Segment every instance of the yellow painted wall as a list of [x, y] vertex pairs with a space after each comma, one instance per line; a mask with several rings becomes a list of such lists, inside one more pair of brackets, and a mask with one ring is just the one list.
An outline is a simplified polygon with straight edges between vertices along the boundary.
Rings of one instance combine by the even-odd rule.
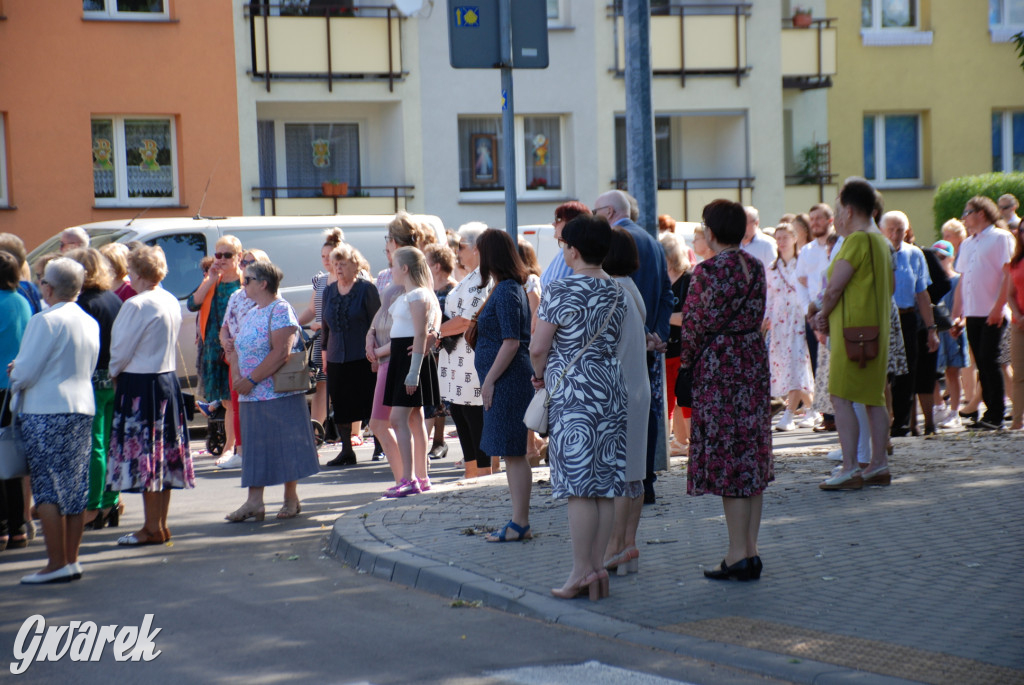
[[862, 120], [865, 112], [922, 112], [924, 188], [906, 190], [883, 190], [887, 209], [900, 209], [908, 214], [922, 244], [933, 235], [932, 203], [935, 187], [952, 178], [991, 171], [991, 113], [998, 109], [1024, 109], [1024, 75], [1011, 43], [992, 43], [988, 26], [988, 3], [977, 1], [921, 0], [922, 29], [934, 31], [932, 46], [867, 47], [862, 44], [860, 32], [860, 2], [829, 2], [828, 14], [838, 18], [838, 73], [829, 94], [829, 131], [832, 144], [832, 171], [842, 178], [864, 174]]

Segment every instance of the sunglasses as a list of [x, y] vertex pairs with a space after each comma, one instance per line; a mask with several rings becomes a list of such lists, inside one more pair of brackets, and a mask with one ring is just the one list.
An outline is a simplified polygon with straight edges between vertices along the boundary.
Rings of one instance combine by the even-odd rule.
[[247, 285], [254, 281], [261, 281], [264, 280], [256, 277], [249, 276], [245, 276], [243, 279], [243, 285]]
[[44, 279], [40, 278], [39, 283], [41, 285], [49, 285], [48, 281]]
[[1001, 205], [997, 207], [1002, 211], [1008, 211], [1014, 209], [1013, 205], [1009, 205], [1003, 206]]
[[240, 265], [244, 267], [245, 267], [254, 263], [255, 263], [256, 259], [254, 258], [250, 258], [252, 259], [243, 259], [240, 261]]
[[962, 217], [965, 217], [977, 212], [978, 211], [980, 211], [976, 209], [967, 209], [963, 212]]
[[215, 252], [213, 256], [217, 259], [230, 259], [234, 257], [235, 253], [231, 252]]

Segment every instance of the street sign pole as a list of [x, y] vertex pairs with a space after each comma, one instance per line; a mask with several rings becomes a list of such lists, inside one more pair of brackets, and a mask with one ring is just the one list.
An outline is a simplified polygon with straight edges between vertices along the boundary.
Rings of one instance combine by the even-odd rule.
[[500, 0], [499, 12], [501, 63], [501, 87], [503, 98], [502, 124], [503, 136], [503, 176], [505, 196], [506, 230], [516, 245], [518, 241], [516, 180], [515, 157], [514, 100], [513, 88], [511, 0]]

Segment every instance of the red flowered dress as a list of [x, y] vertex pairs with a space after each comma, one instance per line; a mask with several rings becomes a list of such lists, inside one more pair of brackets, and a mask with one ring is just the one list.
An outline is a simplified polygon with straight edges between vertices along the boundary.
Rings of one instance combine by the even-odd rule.
[[766, 288], [764, 268], [758, 259], [738, 250], [727, 250], [696, 266], [684, 306], [681, 334], [681, 366], [694, 366], [692, 426], [689, 455], [687, 492], [692, 495], [712, 494], [731, 497], [747, 497], [760, 494], [774, 478], [771, 436], [769, 385], [770, 378], [766, 345], [759, 331], [765, 310]]

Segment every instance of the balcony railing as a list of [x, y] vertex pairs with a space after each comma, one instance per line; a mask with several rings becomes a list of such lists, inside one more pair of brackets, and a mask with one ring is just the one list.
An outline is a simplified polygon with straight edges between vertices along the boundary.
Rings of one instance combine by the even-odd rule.
[[803, 90], [832, 86], [831, 77], [837, 73], [836, 42], [837, 30], [834, 25], [835, 18], [814, 19], [811, 26], [807, 28], [792, 27], [791, 20], [784, 20], [781, 40], [782, 46], [782, 71], [784, 88], [796, 88]]
[[391, 214], [406, 208], [406, 201], [413, 197], [411, 192], [415, 186], [351, 186], [347, 196], [322, 196], [320, 186], [306, 186], [276, 187], [256, 186], [252, 188], [252, 200], [260, 200], [260, 213], [265, 216], [288, 215], [335, 215]]
[[[657, 14], [651, 17], [651, 54], [652, 72], [654, 76], [678, 76], [685, 87], [686, 77], [709, 77], [734, 76], [738, 87], [750, 70], [747, 60], [746, 39], [747, 26], [752, 4], [717, 4], [671, 4], [658, 8]], [[616, 45], [614, 73], [621, 76], [624, 72], [625, 58], [625, 34], [621, 2], [608, 6], [609, 16], [613, 17]]]
[[251, 72], [254, 78], [264, 79], [268, 93], [273, 80], [326, 80], [330, 92], [335, 81], [361, 79], [386, 79], [392, 92], [395, 80], [403, 77], [401, 50], [401, 24], [397, 10], [392, 7], [361, 7], [343, 3], [331, 4], [312, 1], [307, 5], [252, 2], [245, 6], [250, 26], [251, 52]]
[[[716, 177], [709, 178], [659, 179], [657, 197], [659, 214], [668, 214], [678, 220], [700, 222], [704, 206], [717, 199], [725, 198], [747, 205], [752, 203], [752, 191], [754, 187], [754, 177]], [[616, 188], [626, 191], [627, 185], [625, 179], [619, 179], [613, 182]]]
[[786, 176], [785, 199], [785, 207], [787, 211], [797, 211], [806, 212], [808, 208], [818, 203], [832, 203], [838, 195], [838, 187], [835, 182], [837, 174], [823, 174], [815, 178], [809, 178], [803, 175], [794, 175]]

